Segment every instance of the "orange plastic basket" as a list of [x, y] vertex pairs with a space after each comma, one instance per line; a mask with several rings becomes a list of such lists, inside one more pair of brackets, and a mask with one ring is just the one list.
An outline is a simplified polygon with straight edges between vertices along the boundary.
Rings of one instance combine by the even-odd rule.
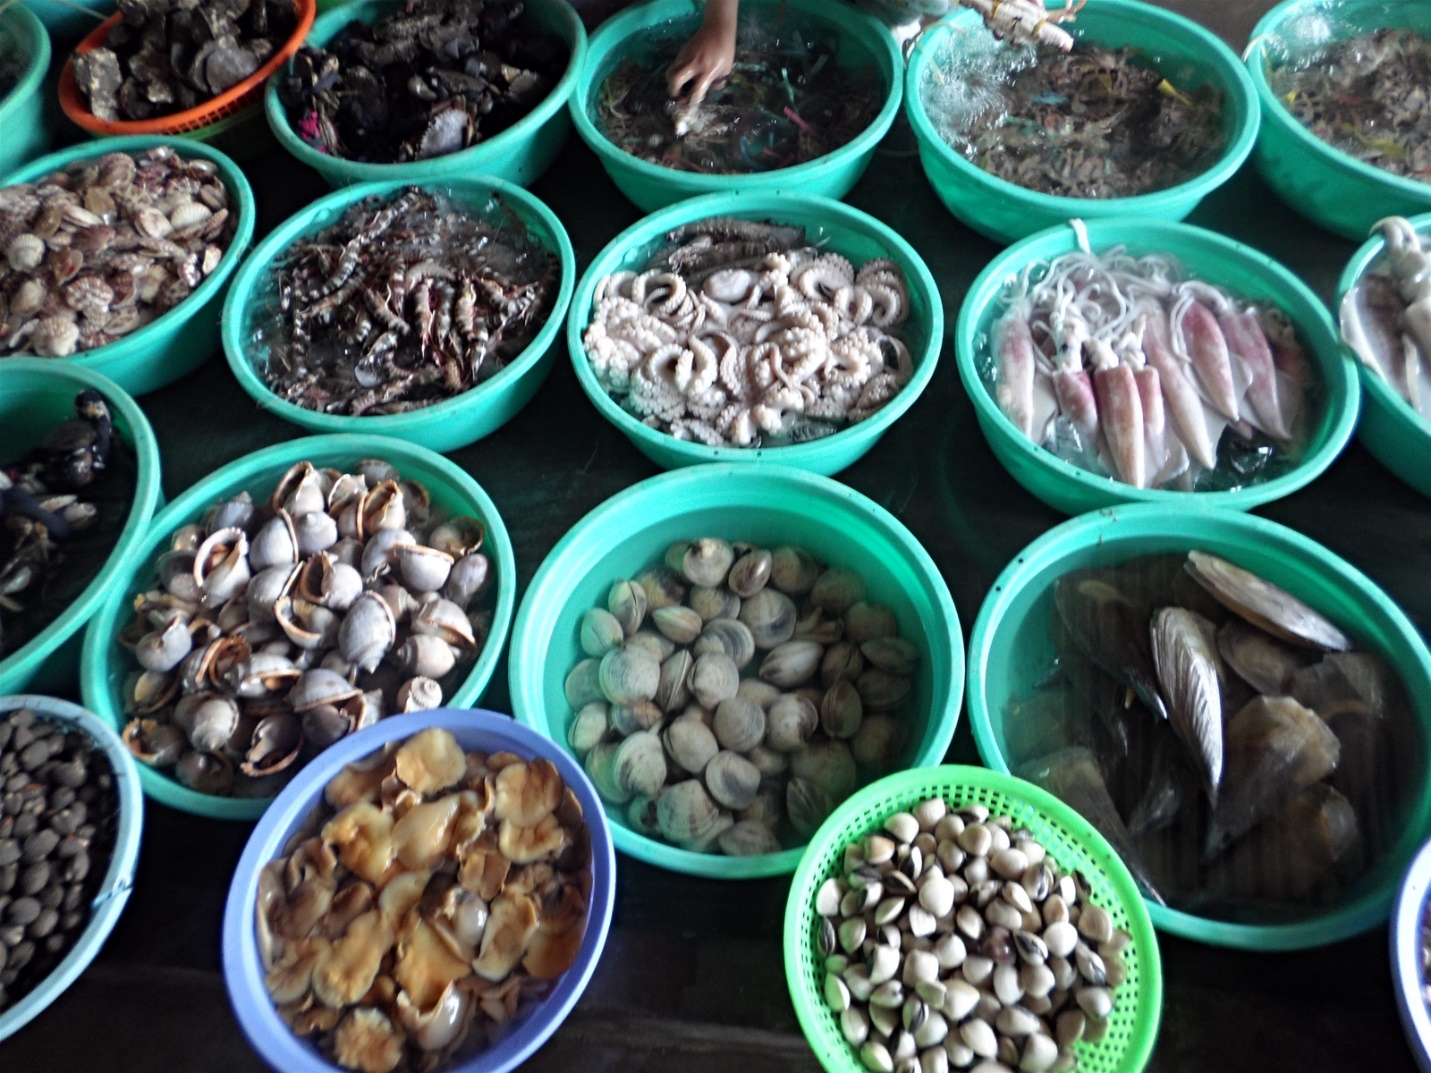
[[[210, 100], [190, 109], [149, 120], [123, 121], [106, 121], [93, 114], [80, 91], [74, 75], [73, 55], [66, 60], [59, 79], [59, 100], [65, 116], [94, 136], [154, 134], [180, 135], [194, 132], [250, 107], [258, 106], [265, 81], [300, 48], [314, 22], [317, 0], [296, 0], [298, 23], [292, 35], [273, 56], [250, 76]], [[123, 16], [115, 14], [82, 40], [75, 48], [75, 54], [83, 54], [104, 45], [109, 31]]]

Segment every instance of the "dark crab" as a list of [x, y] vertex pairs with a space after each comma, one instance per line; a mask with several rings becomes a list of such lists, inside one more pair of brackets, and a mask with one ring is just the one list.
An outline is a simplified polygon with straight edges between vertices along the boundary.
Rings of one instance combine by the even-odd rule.
[[300, 49], [279, 92], [300, 137], [324, 153], [354, 160], [389, 163], [425, 159], [457, 151], [502, 132], [531, 111], [559, 80], [569, 58], [565, 46], [551, 35], [525, 31], [519, 24], [523, 4], [473, 0], [415, 0], [375, 23], [350, 22], [326, 47]]

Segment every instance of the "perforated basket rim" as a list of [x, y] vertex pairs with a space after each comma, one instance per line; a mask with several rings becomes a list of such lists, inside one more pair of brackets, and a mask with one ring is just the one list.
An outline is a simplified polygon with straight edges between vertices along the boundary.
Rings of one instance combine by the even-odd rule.
[[[1071, 808], [1040, 788], [1013, 776], [974, 766], [945, 765], [906, 771], [887, 776], [856, 792], [833, 812], [812, 837], [791, 882], [783, 926], [783, 947], [787, 983], [800, 1025], [814, 1053], [828, 1073], [862, 1073], [863, 1068], [824, 1001], [814, 955], [814, 900], [820, 883], [837, 872], [844, 846], [879, 828], [887, 817], [935, 794], [956, 805], [978, 801], [1028, 827], [1064, 870], [1074, 864], [1088, 880], [1095, 898], [1133, 938], [1123, 957], [1130, 973], [1118, 990], [1108, 1033], [1096, 1045], [1084, 1041], [1074, 1045], [1082, 1073], [1137, 1073], [1145, 1068], [1156, 1043], [1162, 1008], [1161, 958], [1152, 922], [1132, 875], [1105, 838]], [[1049, 838], [1061, 829], [1067, 839]]]
[[252, 74], [222, 93], [190, 109], [149, 120], [113, 121], [100, 119], [85, 104], [74, 75], [74, 57], [102, 46], [109, 32], [123, 17], [117, 13], [110, 17], [80, 42], [66, 60], [59, 79], [58, 92], [61, 107], [69, 120], [94, 135], [184, 134], [194, 132], [257, 104], [267, 79], [302, 47], [316, 16], [316, 0], [295, 0], [298, 22], [292, 34], [274, 54]]

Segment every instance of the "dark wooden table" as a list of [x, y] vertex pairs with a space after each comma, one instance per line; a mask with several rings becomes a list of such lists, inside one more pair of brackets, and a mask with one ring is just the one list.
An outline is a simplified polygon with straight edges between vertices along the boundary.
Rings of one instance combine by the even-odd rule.
[[[819, 1069], [800, 1032], [786, 989], [779, 934], [788, 879], [726, 883], [671, 874], [621, 856], [615, 919], [603, 958], [582, 1001], [556, 1035], [526, 1064], [531, 1073], [598, 1070], [769, 1073]], [[262, 1071], [231, 1015], [220, 976], [219, 933], [224, 897], [249, 829], [178, 813], [150, 803], [135, 892], [110, 942], [87, 973], [31, 1025], [0, 1046], [0, 1071]], [[1166, 987], [1161, 1037], [1150, 1067], [1159, 1073], [1273, 1073], [1280, 1070], [1393, 1073], [1414, 1068], [1395, 1011], [1384, 927], [1351, 940], [1302, 954], [1249, 954], [1161, 937]], [[838, 477], [888, 508], [917, 535], [943, 571], [967, 630], [995, 576], [1024, 545], [1063, 519], [1023, 491], [998, 464], [979, 432], [947, 344], [926, 394], [870, 454]], [[578, 519], [615, 492], [658, 472], [585, 400], [559, 342], [555, 369], [532, 403], [497, 434], [452, 456], [490, 492], [511, 532], [523, 588], [557, 539]], [[1395, 480], [1356, 443], [1312, 486], [1258, 512], [1310, 535], [1363, 570], [1399, 602], [1423, 632], [1431, 616], [1431, 502]], [[159, 435], [169, 496], [248, 451], [298, 435], [299, 430], [256, 409], [217, 354], [198, 372], [141, 400]], [[899, 229], [926, 259], [941, 289], [950, 336], [966, 288], [998, 249], [948, 216], [923, 178], [907, 131], [896, 128], [848, 200]], [[1355, 244], [1326, 234], [1278, 202], [1249, 166], [1195, 211], [1191, 221], [1238, 238], [1286, 264], [1327, 300]], [[640, 216], [607, 179], [593, 155], [575, 139], [534, 189], [566, 222], [583, 268], [609, 239]], [[260, 207], [260, 235], [324, 189], [320, 181], [275, 150], [248, 163]], [[1270, 0], [1181, 0], [1165, 3], [1210, 26], [1238, 50]], [[978, 763], [972, 735], [961, 722], [949, 760]], [[505, 675], [496, 676], [484, 706], [509, 709]]]

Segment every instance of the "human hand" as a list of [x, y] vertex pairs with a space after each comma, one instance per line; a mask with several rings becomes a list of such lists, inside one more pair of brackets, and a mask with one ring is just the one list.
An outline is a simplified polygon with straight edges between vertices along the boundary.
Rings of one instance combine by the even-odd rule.
[[690, 105], [698, 104], [713, 86], [732, 71], [735, 54], [736, 18], [738, 10], [738, 0], [707, 0], [701, 26], [684, 44], [671, 66], [668, 76], [668, 91], [672, 97]]

